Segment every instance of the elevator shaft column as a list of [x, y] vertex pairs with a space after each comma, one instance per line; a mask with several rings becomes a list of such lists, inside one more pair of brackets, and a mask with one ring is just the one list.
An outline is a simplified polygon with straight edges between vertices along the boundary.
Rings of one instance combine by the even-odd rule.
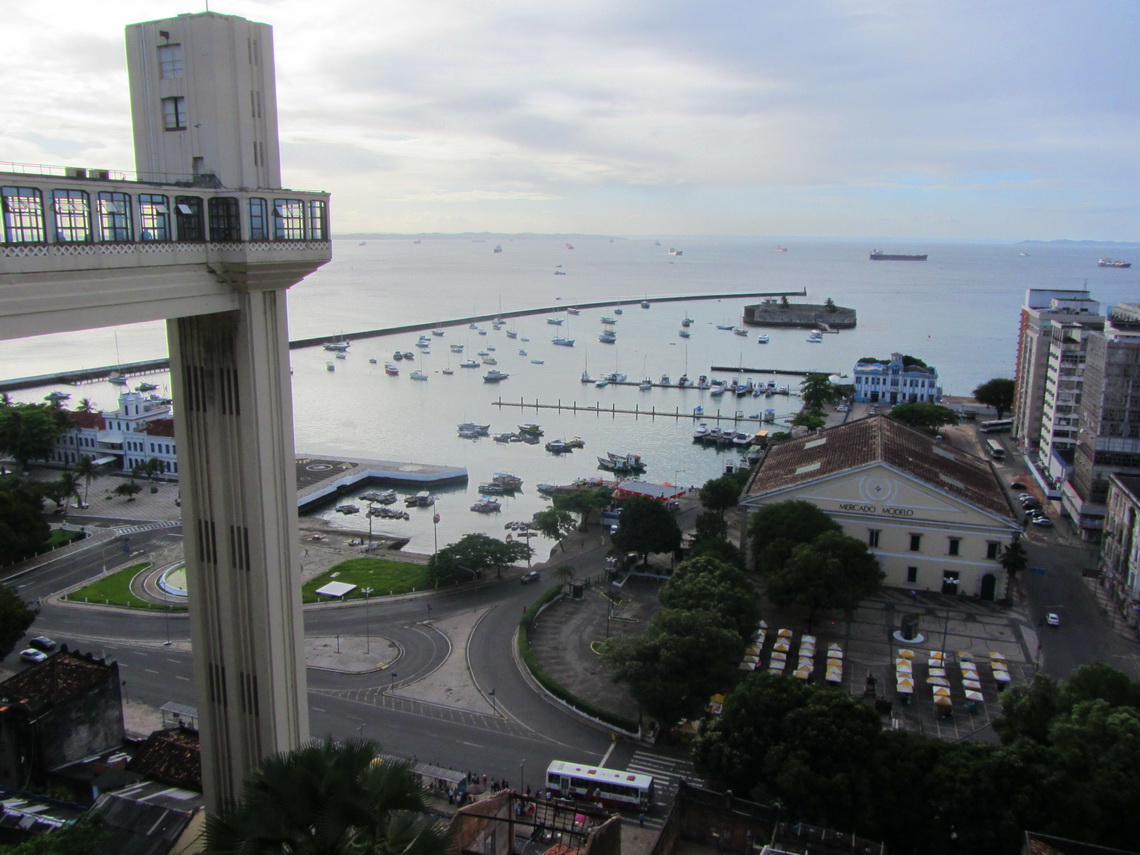
[[242, 292], [238, 311], [168, 320], [185, 546], [204, 788], [211, 812], [232, 803], [239, 795], [242, 781], [264, 756], [296, 748], [309, 739], [309, 731], [303, 646], [292, 403], [289, 373], [285, 290]]

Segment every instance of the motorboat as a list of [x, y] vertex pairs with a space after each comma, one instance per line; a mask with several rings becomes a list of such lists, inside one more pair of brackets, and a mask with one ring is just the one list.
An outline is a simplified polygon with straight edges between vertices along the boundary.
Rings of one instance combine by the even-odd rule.
[[576, 307], [571, 307], [567, 309], [568, 314], [573, 315], [579, 315], [581, 310]]
[[546, 320], [547, 323], [553, 325], [562, 325], [565, 319], [557, 317], [548, 317]]
[[397, 350], [393, 353], [393, 357], [392, 357], [394, 361], [403, 361], [404, 357], [403, 353]]
[[708, 389], [710, 385], [707, 375], [700, 375], [698, 379], [696, 384], [698, 389]]
[[605, 377], [601, 377], [595, 383], [596, 388], [604, 388], [609, 385], [609, 380]]
[[693, 433], [693, 439], [698, 441], [704, 439], [709, 432], [709, 429], [707, 423], [701, 422]]
[[580, 379], [582, 383], [592, 383], [596, 381], [589, 375], [588, 370], [584, 370], [581, 375]]
[[614, 310], [614, 314], [617, 315], [622, 315], [623, 313], [623, 309], [619, 308], [615, 308]]
[[735, 335], [742, 336], [747, 336], [747, 331], [740, 327], [733, 327], [732, 331]]
[[409, 376], [412, 380], [419, 381], [424, 381], [428, 380], [428, 375], [421, 370], [418, 369], [411, 372]]
[[660, 379], [660, 385], [667, 386], [671, 384], [671, 377], [667, 374], [663, 374]]
[[653, 387], [653, 383], [646, 377], [639, 385], [639, 389], [642, 391], [650, 391]]
[[[158, 388], [157, 384], [146, 382], [142, 382], [136, 387], [136, 391], [141, 392], [147, 392], [152, 391]], [[70, 398], [70, 395], [65, 393], [53, 392], [52, 395], [63, 395], [63, 399]]]
[[679, 330], [678, 335], [683, 338], [688, 338], [692, 336], [688, 329], [683, 328]]
[[477, 432], [481, 435], [489, 435], [490, 425], [488, 424], [480, 424], [468, 422], [465, 422], [458, 425], [458, 429], [461, 431], [468, 430], [473, 430]]
[[651, 304], [648, 300], [643, 300], [640, 304], [640, 308], [646, 309], [650, 308]]
[[485, 374], [483, 376], [484, 382], [496, 383], [506, 379], [509, 375], [493, 368]]
[[335, 507], [335, 510], [339, 513], [346, 515], [359, 513], [360, 507], [354, 504], [342, 504]]
[[109, 382], [116, 385], [126, 386], [128, 382], [127, 378], [117, 371], [112, 371], [108, 378]]
[[521, 433], [539, 436], [543, 436], [543, 431], [540, 425], [533, 423], [527, 423], [518, 425], [519, 430]]
[[468, 359], [459, 363], [460, 367], [465, 368], [478, 368], [480, 364], [479, 362], [473, 359]]
[[[45, 400], [46, 400], [52, 403], [58, 403], [70, 398], [71, 394], [58, 391], [54, 391], [45, 396]], [[151, 386], [152, 389], [157, 387]], [[141, 392], [141, 384], [139, 389]]]
[[813, 332], [805, 339], [809, 343], [822, 343], [823, 339], [822, 334], [818, 334]]
[[723, 395], [726, 390], [726, 385], [719, 381], [715, 381], [709, 388], [709, 394], [713, 396]]
[[482, 357], [482, 363], [486, 365], [497, 365], [497, 359], [492, 356], [488, 355]]
[[445, 330], [437, 328], [432, 330], [432, 335], [439, 337], [445, 335]]
[[385, 373], [390, 376], [397, 376], [399, 373], [399, 368], [393, 363], [390, 362], [385, 364]]
[[601, 343], [616, 343], [616, 336], [613, 332], [607, 331], [600, 334], [598, 338]]
[[608, 316], [603, 316], [600, 321], [604, 324], [611, 325], [616, 324], [616, 318]]
[[678, 386], [682, 388], [689, 387], [693, 385], [691, 380], [686, 373], [679, 378], [678, 382]]
[[554, 345], [570, 347], [574, 347], [574, 339], [570, 339], [562, 337], [556, 337], [551, 340]]
[[524, 349], [520, 348], [518, 352], [519, 356], [527, 356], [528, 352]]
[[570, 453], [573, 449], [564, 440], [556, 439], [546, 443], [545, 448], [548, 452], [555, 454]]
[[687, 316], [682, 320], [682, 326], [687, 328], [691, 326], [695, 321], [691, 318]]
[[370, 364], [376, 364], [378, 363], [378, 359], [374, 357], [372, 357], [368, 360]]
[[770, 337], [766, 334], [760, 334], [757, 339], [758, 344], [768, 344], [770, 341]]
[[403, 358], [406, 360], [414, 360], [415, 356], [414, 352], [407, 351], [403, 353]]

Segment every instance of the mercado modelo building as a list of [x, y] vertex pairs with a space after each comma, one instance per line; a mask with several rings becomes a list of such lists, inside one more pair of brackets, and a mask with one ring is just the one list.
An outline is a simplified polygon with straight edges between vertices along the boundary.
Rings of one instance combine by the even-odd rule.
[[996, 471], [987, 460], [957, 449], [936, 438], [879, 414], [774, 446], [756, 470], [740, 501], [750, 511], [789, 500], [808, 501], [825, 512], [850, 536], [865, 542], [884, 570], [886, 586], [995, 600], [1005, 597], [1006, 579], [999, 559], [1004, 548], [1021, 534], [1024, 528]]

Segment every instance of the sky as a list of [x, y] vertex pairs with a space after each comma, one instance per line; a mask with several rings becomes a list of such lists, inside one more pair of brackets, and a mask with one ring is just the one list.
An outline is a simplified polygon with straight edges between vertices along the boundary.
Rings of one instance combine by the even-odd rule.
[[[239, 15], [274, 26], [283, 183], [291, 188], [332, 192], [333, 233], [520, 232], [631, 235], [711, 234], [965, 240], [1140, 240], [1140, 4], [1135, 0], [702, 0], [601, 0], [456, 2], [452, 0], [211, 0], [210, 11]], [[130, 23], [206, 10], [205, 0], [0, 1], [6, 48], [0, 52], [0, 160], [129, 170], [133, 168], [123, 28]]]

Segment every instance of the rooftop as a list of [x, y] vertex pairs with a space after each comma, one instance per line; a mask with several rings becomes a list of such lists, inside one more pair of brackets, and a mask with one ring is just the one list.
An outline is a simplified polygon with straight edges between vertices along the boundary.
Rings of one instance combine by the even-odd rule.
[[37, 709], [50, 704], [66, 703], [84, 694], [92, 688], [106, 682], [108, 670], [117, 667], [91, 655], [68, 650], [64, 644], [59, 652], [17, 674], [0, 684], [0, 702], [25, 702], [30, 709]]

